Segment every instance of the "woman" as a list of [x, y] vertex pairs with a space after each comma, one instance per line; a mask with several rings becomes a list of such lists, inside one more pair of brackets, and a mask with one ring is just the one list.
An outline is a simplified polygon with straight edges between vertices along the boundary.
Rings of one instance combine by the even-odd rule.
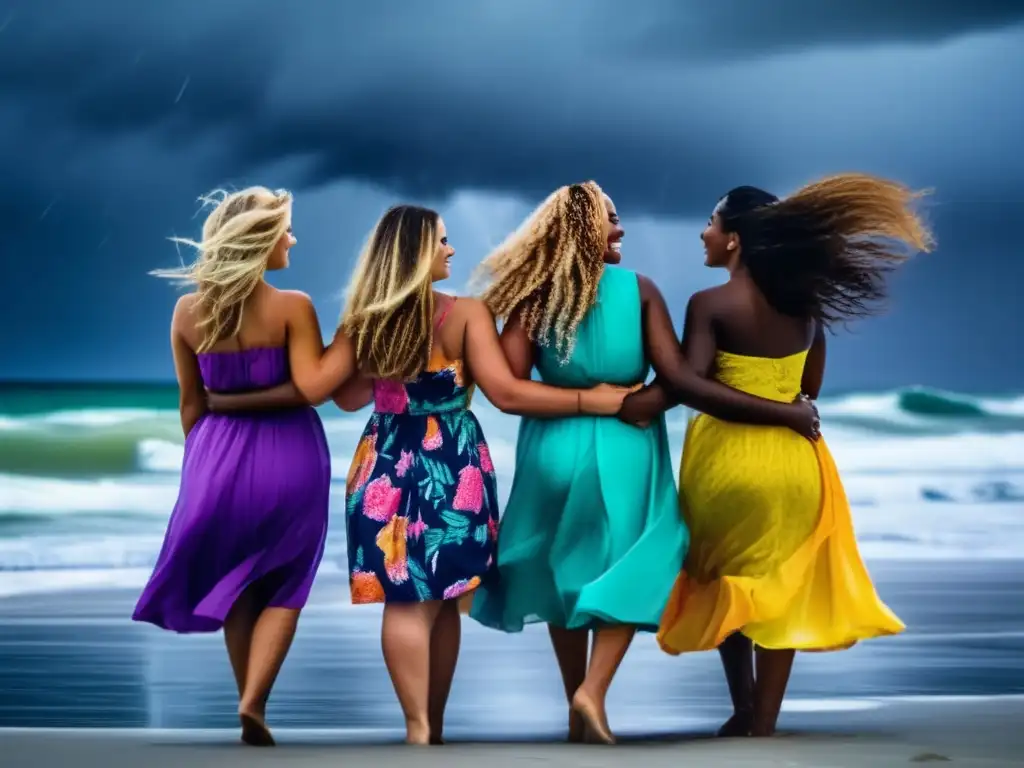
[[[769, 736], [773, 734], [796, 650], [841, 650], [862, 639], [898, 633], [905, 627], [878, 598], [858, 553], [847, 499], [825, 442], [809, 442], [786, 430], [748, 427], [699, 414], [688, 427], [680, 475], [680, 507], [693, 536], [691, 549], [660, 623], [658, 641], [671, 654], [719, 648], [736, 710], [719, 734]], [[727, 268], [728, 283], [694, 295], [689, 303], [682, 347], [696, 371], [744, 392], [785, 401], [801, 391], [816, 399], [825, 373], [825, 328], [869, 313], [875, 300], [884, 297], [884, 275], [905, 257], [905, 249], [929, 250], [932, 236], [910, 206], [918, 196], [896, 182], [851, 173], [824, 179], [782, 200], [752, 187], [735, 188], [719, 202], [703, 235], [707, 266]], [[621, 417], [629, 421], [649, 419], [671, 402], [657, 383], [626, 401]], [[752, 644], [758, 648], [755, 676]]]
[[359, 442], [348, 477], [346, 505], [351, 594], [354, 604], [384, 603], [381, 648], [405, 717], [408, 744], [441, 743], [444, 711], [457, 660], [460, 634], [459, 597], [471, 593], [492, 567], [498, 516], [494, 470], [480, 425], [468, 407], [472, 388], [478, 384], [490, 401], [503, 411], [546, 418], [578, 414], [615, 415], [627, 390], [608, 386], [562, 389], [514, 377], [500, 346], [492, 315], [481, 301], [438, 294], [432, 284], [449, 276], [449, 262], [453, 255], [443, 220], [433, 210], [405, 205], [388, 210], [375, 228], [353, 274], [339, 336], [352, 340], [361, 378], [372, 380], [375, 409]]
[[[614, 419], [576, 417], [565, 419], [523, 419], [520, 426], [514, 482], [499, 531], [498, 580], [487, 584], [475, 595], [471, 615], [483, 624], [509, 632], [520, 631], [526, 623], [547, 622], [570, 706], [569, 739], [580, 742], [586, 729], [605, 744], [615, 741], [605, 715], [605, 695], [637, 629], [654, 630], [688, 546], [688, 533], [677, 512], [664, 419], [658, 413], [644, 430], [633, 429]], [[651, 365], [685, 402], [725, 418], [764, 424], [793, 426], [809, 434], [816, 416], [809, 404], [781, 404], [745, 395], [697, 376], [685, 363], [661, 294], [649, 279], [618, 267], [623, 231], [614, 205], [594, 182], [557, 189], [482, 265], [491, 282], [482, 296], [496, 315], [506, 320], [501, 343], [516, 375], [526, 380], [535, 366], [545, 382], [561, 386], [589, 386], [602, 381], [627, 386], [643, 383]], [[588, 668], [587, 644], [593, 630], [594, 642]]]
[[330, 466], [325, 436], [318, 415], [308, 405], [274, 413], [230, 415], [207, 413], [204, 389], [233, 392], [278, 384], [290, 374], [313, 403], [324, 399], [354, 368], [354, 350], [343, 339], [324, 356], [319, 327], [309, 299], [301, 294], [276, 290], [263, 281], [266, 271], [286, 268], [295, 239], [291, 228], [291, 195], [258, 187], [205, 198], [216, 206], [204, 223], [201, 241], [179, 240], [197, 249], [199, 257], [190, 267], [154, 273], [195, 283], [196, 290], [177, 301], [171, 324], [171, 343], [180, 395], [180, 410], [185, 442], [180, 491], [153, 574], [138, 603], [132, 618], [180, 633], [223, 631], [238, 690], [243, 742], [270, 747], [274, 742], [264, 720], [267, 697], [288, 650], [322, 555], [327, 523]]

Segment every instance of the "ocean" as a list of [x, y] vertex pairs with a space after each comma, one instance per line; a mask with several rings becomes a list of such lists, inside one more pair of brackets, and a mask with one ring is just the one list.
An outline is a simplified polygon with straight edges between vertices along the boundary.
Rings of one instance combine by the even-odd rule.
[[[161, 385], [0, 385], [0, 597], [31, 592], [142, 585], [157, 555], [169, 513], [175, 502], [183, 442], [178, 419], [176, 387]], [[819, 403], [824, 432], [845, 481], [863, 554], [871, 560], [1019, 558], [1024, 550], [1024, 395], [983, 397], [912, 388], [882, 393], [851, 393], [825, 398]], [[320, 408], [333, 459], [332, 525], [322, 573], [342, 573], [346, 570], [343, 519], [344, 477], [367, 414], [346, 414], [329, 404]], [[514, 470], [517, 418], [500, 413], [478, 394], [473, 405], [489, 441], [504, 502]], [[668, 413], [671, 446], [677, 464], [688, 412], [680, 407]]]
[[[129, 621], [132, 608], [153, 564], [176, 496], [182, 446], [174, 386], [112, 385], [0, 386], [0, 648], [0, 690], [14, 692], [0, 702], [0, 739], [11, 728], [171, 729], [192, 739], [211, 728], [234, 740], [236, 693], [219, 635], [180, 636]], [[1019, 599], [1024, 577], [1024, 396], [984, 397], [910, 389], [883, 393], [846, 393], [821, 400], [823, 428], [845, 481], [861, 546], [879, 593], [908, 626], [906, 634], [871, 641], [839, 654], [802, 654], [796, 666], [783, 713], [782, 728], [880, 730], [900, 702], [1008, 700], [1024, 692], [1024, 605]], [[326, 555], [291, 653], [271, 698], [270, 721], [287, 739], [303, 741], [322, 731], [328, 741], [400, 739], [402, 717], [380, 656], [380, 606], [352, 606], [347, 592], [343, 494], [349, 461], [366, 416], [321, 408], [333, 458], [332, 520]], [[447, 733], [457, 740], [563, 739], [566, 704], [544, 627], [509, 636], [466, 621], [461, 657], [447, 717]], [[708, 734], [728, 715], [730, 705], [715, 653], [671, 657], [659, 651], [652, 636], [636, 639], [611, 690], [610, 715], [620, 735]], [[504, 501], [514, 470], [517, 419], [499, 413], [479, 395], [472, 404], [487, 433]], [[668, 414], [672, 447], [677, 462], [688, 413], [679, 407]]]

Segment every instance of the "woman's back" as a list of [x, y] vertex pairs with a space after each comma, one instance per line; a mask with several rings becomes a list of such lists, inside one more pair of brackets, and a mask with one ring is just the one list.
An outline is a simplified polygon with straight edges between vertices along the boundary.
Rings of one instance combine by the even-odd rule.
[[636, 273], [621, 268], [606, 267], [598, 285], [596, 302], [584, 317], [577, 330], [575, 346], [568, 362], [563, 364], [552, 347], [539, 347], [535, 359], [535, 365], [543, 381], [552, 385], [568, 387], [589, 387], [601, 383], [631, 385], [644, 382], [650, 368], [644, 354], [641, 299]]
[[435, 334], [427, 367], [410, 381], [373, 379], [373, 396], [376, 412], [417, 416], [424, 416], [454, 413], [468, 408], [472, 390], [461, 350], [450, 354], [444, 348], [462, 347], [459, 338], [452, 339], [442, 332], [446, 330], [448, 317], [459, 303], [456, 299], [438, 294], [434, 294], [440, 306], [435, 318]]
[[[727, 422], [700, 413], [692, 419], [687, 432], [680, 475], [680, 506], [694, 539], [683, 576], [677, 582], [662, 619], [658, 642], [669, 653], [716, 648], [736, 629], [764, 648], [828, 649], [845, 646], [862, 637], [900, 631], [902, 625], [877, 598], [857, 553], [848, 504], [834, 463], [823, 438], [814, 443], [788, 429]], [[714, 377], [730, 387], [771, 400], [789, 402], [802, 392], [810, 341], [801, 338], [799, 321], [779, 315], [760, 328], [750, 322], [756, 312], [728, 312], [728, 303], [738, 292], [719, 301], [716, 318], [730, 346], [779, 354], [744, 354], [718, 349], [714, 363]], [[813, 576], [843, 571], [842, 579], [824, 575], [819, 583]], [[734, 608], [722, 609], [725, 599]], [[833, 607], [843, 606], [839, 617]]]
[[[465, 376], [458, 333], [448, 332], [449, 317], [460, 302], [436, 294], [440, 307], [434, 318], [434, 341], [427, 367], [410, 380], [380, 379], [373, 380], [374, 409], [359, 441], [347, 479], [347, 532], [352, 601], [356, 604], [387, 601], [449, 600], [475, 588], [491, 567], [498, 514], [494, 469], [480, 425], [468, 408], [471, 391]], [[446, 354], [444, 340], [452, 353]]]
[[771, 306], [764, 295], [749, 277], [741, 273], [732, 277], [727, 284], [703, 292], [713, 299], [716, 348], [749, 357], [784, 358], [808, 349], [811, 343], [816, 325], [811, 318], [795, 317], [783, 314]]
[[[475, 600], [471, 615], [483, 624], [507, 631], [520, 631], [526, 623], [542, 621], [564, 628], [582, 628], [603, 621], [653, 629], [688, 545], [688, 533], [679, 520], [664, 417], [642, 430], [611, 417], [578, 416], [554, 419], [522, 418], [517, 444], [516, 470], [499, 537], [500, 583], [485, 586]], [[644, 352], [640, 287], [636, 273], [618, 268], [605, 268], [598, 286], [596, 300], [580, 323], [571, 357], [563, 366], [555, 350], [540, 348], [535, 355], [535, 365], [545, 383], [566, 387], [589, 387], [602, 382], [623, 385], [643, 383], [649, 368]]]
[[[137, 607], [134, 618], [180, 632], [217, 630], [244, 589], [258, 581], [268, 583], [270, 605], [294, 608], [304, 605], [321, 557], [327, 530], [331, 456], [317, 411], [307, 406], [275, 411], [204, 413], [187, 434], [181, 477], [181, 488], [156, 570]], [[288, 381], [290, 375], [285, 325], [277, 305], [278, 292], [268, 286], [247, 302], [240, 334], [196, 355], [202, 386], [214, 392], [242, 392], [267, 388]], [[195, 348], [201, 333], [193, 300], [191, 329], [186, 328], [186, 341]]]

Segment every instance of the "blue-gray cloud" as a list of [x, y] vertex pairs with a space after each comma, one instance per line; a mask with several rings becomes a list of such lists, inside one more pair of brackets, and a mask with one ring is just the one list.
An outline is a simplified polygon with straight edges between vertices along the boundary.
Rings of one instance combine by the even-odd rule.
[[[795, 101], [786, 107], [790, 135], [779, 135], [779, 150], [799, 149], [801, 123], [816, 131], [820, 109], [844, 109], [841, 97], [824, 104], [799, 99], [799, 84], [763, 77], [755, 68], [736, 79], [722, 74], [738, 62], [809, 50], [931, 44], [1021, 23], [1024, 5], [1004, 2], [863, 2], [827, 8], [814, 0], [687, 2], [668, 0], [629, 4], [610, 0], [522, 1], [477, 0], [428, 5], [411, 0], [294, 6], [251, 0], [80, 3], [75, 0], [25, 0], [10, 5], [0, 47], [0, 86], [34, 133], [40, 124], [65, 127], [54, 143], [87, 145], [91, 137], [142, 136], [181, 153], [184, 167], [200, 142], [219, 139], [219, 151], [206, 155], [200, 176], [234, 176], [288, 156], [295, 160], [295, 185], [313, 185], [339, 178], [355, 178], [417, 196], [470, 187], [537, 196], [568, 179], [597, 176], [632, 208], [667, 214], [694, 211], [744, 169], [756, 174], [773, 128], [782, 98]], [[890, 91], [887, 99], [941, 85], [924, 76]], [[835, 119], [864, 120], [862, 93]], [[833, 90], [840, 96], [852, 73], [836, 74]], [[813, 73], [827, 83], [830, 64]], [[900, 111], [900, 104], [878, 103], [877, 109]], [[1013, 85], [1008, 62], [1003, 87]], [[29, 190], [41, 180], [23, 179]]]
[[[308, 191], [348, 181], [381, 191], [380, 201], [403, 195], [438, 202], [456, 190], [473, 190], [535, 201], [565, 182], [595, 177], [613, 196], [629, 222], [642, 215], [689, 219], [705, 216], [717, 196], [736, 183], [754, 183], [782, 193], [814, 175], [850, 168], [880, 172], [938, 189], [934, 211], [942, 250], [910, 267], [897, 297], [908, 310], [933, 313], [914, 323], [887, 319], [893, 339], [945, 338], [955, 344], [951, 365], [985, 369], [1006, 381], [1024, 370], [1023, 352], [993, 368], [985, 342], [957, 340], [943, 307], [963, 310], [965, 334], [977, 334], [996, 317], [1011, 325], [1023, 319], [1006, 291], [1023, 278], [1019, 261], [997, 243], [1006, 229], [978, 223], [1018, 219], [1024, 196], [1024, 161], [1017, 148], [1024, 129], [1024, 87], [1016, 73], [1024, 68], [1024, 4], [866, 1], [844, 5], [795, 0], [774, 3], [592, 0], [464, 0], [433, 4], [406, 0], [288, 4], [249, 0], [84, 3], [76, 0], [0, 0], [0, 182], [0, 255], [14, 290], [0, 307], [0, 323], [9, 329], [45, 313], [25, 334], [4, 334], [0, 357], [16, 377], [24, 371], [152, 369], [167, 356], [159, 344], [170, 292], [145, 272], [172, 257], [164, 237], [196, 229], [194, 197], [217, 184], [265, 183]], [[633, 251], [634, 265], [684, 291], [666, 254], [686, 254], [695, 243], [667, 243], [658, 257]], [[337, 232], [322, 223], [313, 239], [351, 238], [351, 253], [374, 212], [341, 207]], [[878, 374], [935, 379], [935, 370], [909, 369]], [[986, 297], [978, 304], [960, 303], [964, 286]], [[340, 263], [319, 298], [336, 295]], [[987, 270], [970, 269], [983, 253]]]

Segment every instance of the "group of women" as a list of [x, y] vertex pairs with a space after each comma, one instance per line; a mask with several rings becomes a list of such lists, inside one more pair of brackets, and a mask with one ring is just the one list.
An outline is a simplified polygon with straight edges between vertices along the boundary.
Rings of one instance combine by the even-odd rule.
[[[413, 744], [442, 744], [444, 712], [459, 653], [462, 604], [479, 623], [507, 632], [545, 622], [566, 689], [569, 740], [615, 743], [605, 710], [605, 696], [636, 631], [654, 632], [668, 654], [719, 649], [735, 710], [720, 735], [772, 735], [796, 650], [833, 650], [904, 628], [878, 597], [857, 551], [848, 504], [811, 403], [822, 387], [828, 326], [870, 313], [884, 294], [886, 273], [913, 252], [931, 248], [931, 234], [914, 210], [918, 194], [894, 181], [847, 173], [815, 182], [782, 199], [752, 187], [735, 188], [719, 201], [702, 236], [707, 266], [727, 269], [728, 281], [689, 298], [681, 343], [661, 292], [650, 279], [619, 267], [623, 231], [613, 201], [592, 181], [559, 188], [481, 264], [479, 299], [436, 292], [454, 254], [442, 217], [432, 210], [402, 204], [385, 212], [358, 258], [340, 325], [326, 350], [309, 297], [269, 286], [265, 272], [287, 267], [293, 238], [290, 194], [257, 187], [215, 197], [191, 267], [158, 272], [196, 285], [175, 307], [171, 335], [185, 443], [180, 492], [153, 575], [133, 617], [178, 632], [223, 631], [238, 690], [243, 742], [272, 746], [265, 709], [324, 550], [331, 462], [316, 406], [331, 398], [349, 412], [374, 404], [348, 473], [345, 516], [353, 603], [383, 603], [382, 650]], [[506, 508], [499, 517], [494, 465], [469, 399], [477, 385], [498, 409], [521, 416], [513, 483]], [[687, 429], [677, 492], [663, 413], [681, 402], [699, 412]]]

